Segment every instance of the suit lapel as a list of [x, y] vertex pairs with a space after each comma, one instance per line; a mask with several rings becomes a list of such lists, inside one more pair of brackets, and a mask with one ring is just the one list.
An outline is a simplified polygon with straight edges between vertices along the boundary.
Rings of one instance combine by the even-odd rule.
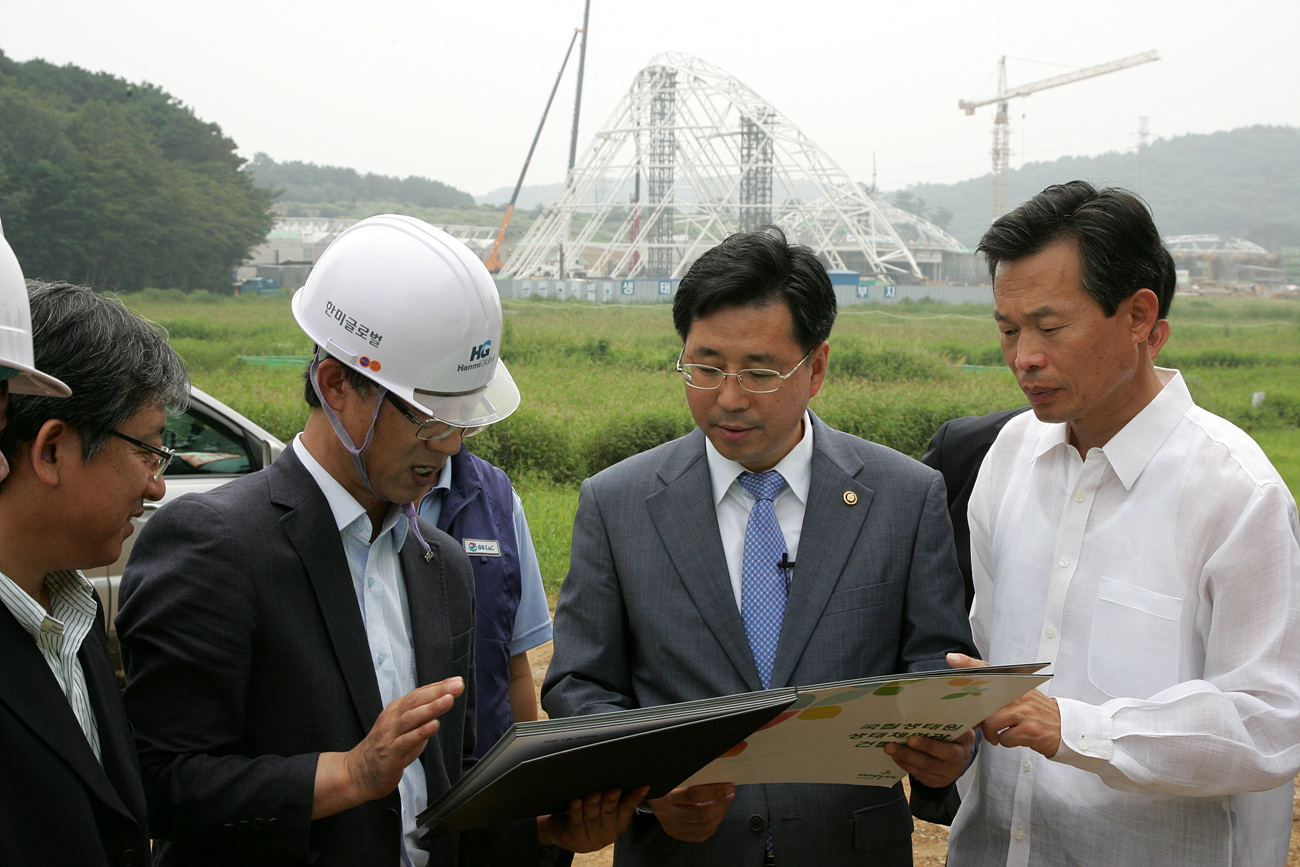
[[702, 432], [697, 429], [681, 441], [660, 467], [659, 477], [664, 486], [647, 498], [647, 508], [663, 545], [699, 612], [703, 623], [712, 631], [726, 654], [751, 690], [763, 689], [744, 629], [742, 617], [737, 607], [719, 532]]
[[411, 617], [412, 645], [415, 659], [417, 687], [447, 677], [435, 667], [448, 662], [447, 648], [452, 647], [446, 580], [443, 574], [441, 559], [437, 556], [427, 563], [424, 558], [424, 550], [409, 532], [400, 554]]
[[[32, 732], [34, 737], [41, 741], [83, 781], [87, 790], [104, 803], [127, 818], [138, 821], [127, 808], [93, 751], [53, 673], [33, 640], [6, 608], [0, 607], [0, 658], [5, 661], [0, 667], [0, 699]], [[106, 739], [106, 729], [113, 730], [116, 722], [97, 699], [92, 687], [91, 697], [100, 730], [101, 746]], [[91, 684], [91, 672], [87, 671], [87, 683]], [[82, 652], [81, 657], [84, 667], [86, 655]]]
[[103, 769], [106, 773], [130, 816], [143, 826], [146, 813], [145, 799], [132, 737], [127, 720], [116, 676], [106, 652], [106, 640], [101, 631], [102, 620], [97, 620], [96, 625], [79, 652], [90, 701], [96, 715]]
[[[862, 458], [834, 441], [835, 433], [814, 416], [814, 436], [810, 486], [796, 560], [771, 682], [773, 687], [785, 686], [820, 620], [822, 612], [846, 565], [870, 511], [873, 493], [858, 477], [863, 467]], [[856, 498], [853, 504], [846, 502], [848, 492]]]
[[324, 495], [290, 446], [269, 470], [268, 486], [272, 500], [289, 508], [281, 520], [282, 527], [301, 558], [304, 570], [313, 587], [331, 643], [363, 729], [370, 729], [383, 706], [370, 655], [369, 647], [346, 557], [333, 515]]

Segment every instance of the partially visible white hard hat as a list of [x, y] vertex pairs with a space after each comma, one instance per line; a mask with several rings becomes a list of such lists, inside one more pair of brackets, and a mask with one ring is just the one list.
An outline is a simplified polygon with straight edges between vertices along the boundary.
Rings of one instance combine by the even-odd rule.
[[346, 230], [328, 246], [291, 302], [298, 324], [326, 353], [441, 421], [461, 427], [487, 425], [505, 418], [517, 408], [521, 399], [516, 385], [498, 356], [502, 332], [502, 308], [493, 280], [483, 263], [460, 241], [419, 219], [391, 214], [364, 219]]
[[23, 274], [14, 253], [3, 236], [3, 229], [0, 225], [0, 365], [19, 371], [18, 375], [8, 380], [10, 392], [15, 393], [65, 397], [71, 394], [71, 389], [58, 379], [38, 371], [34, 366], [34, 357], [29, 299]]

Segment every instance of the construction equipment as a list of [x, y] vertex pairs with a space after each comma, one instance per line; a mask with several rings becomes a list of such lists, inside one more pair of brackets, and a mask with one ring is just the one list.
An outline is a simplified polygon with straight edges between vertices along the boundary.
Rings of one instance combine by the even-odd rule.
[[[547, 102], [502, 221], [498, 231], [492, 251], [485, 264], [490, 273], [498, 273], [504, 265], [500, 255], [506, 231], [511, 218], [530, 163], [547, 118], [548, 114], [576, 40], [583, 30], [578, 28], [574, 32], [550, 95]], [[575, 114], [575, 126], [577, 121]]]
[[1154, 50], [1008, 89], [1006, 77], [1006, 55], [999, 62], [999, 79], [997, 96], [981, 100], [959, 100], [958, 107], [968, 115], [973, 115], [977, 108], [994, 103], [999, 103], [993, 131], [992, 165], [993, 185], [992, 218], [996, 219], [1007, 211], [1007, 182], [1010, 152], [1008, 105], [1009, 100], [1059, 86], [1117, 71], [1160, 59]]

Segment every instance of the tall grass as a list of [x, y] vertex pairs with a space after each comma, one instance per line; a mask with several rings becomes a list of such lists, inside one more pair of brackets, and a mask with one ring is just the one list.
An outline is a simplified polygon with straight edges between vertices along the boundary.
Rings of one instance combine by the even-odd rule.
[[[501, 353], [524, 394], [522, 409], [473, 440], [473, 450], [510, 472], [525, 501], [547, 584], [553, 591], [565, 572], [579, 481], [614, 462], [689, 431], [693, 426], [674, 365], [681, 346], [667, 305], [609, 306], [534, 300], [508, 303]], [[945, 420], [1024, 404], [1023, 397], [1004, 365], [988, 308], [907, 303], [889, 307], [853, 307], [842, 310], [834, 331], [827, 384], [813, 402], [813, 410], [832, 425], [919, 457], [934, 430]], [[1171, 317], [1173, 335], [1158, 362], [1182, 369], [1196, 401], [1253, 433], [1296, 494], [1300, 485], [1300, 303], [1269, 299], [1177, 299]], [[166, 328], [197, 384], [286, 440], [300, 430], [306, 418], [300, 366], [270, 366], [247, 357], [308, 355], [312, 344], [292, 320], [288, 298], [210, 296], [150, 291], [125, 297], [129, 305]], [[1265, 392], [1262, 404], [1252, 405], [1255, 392]]]

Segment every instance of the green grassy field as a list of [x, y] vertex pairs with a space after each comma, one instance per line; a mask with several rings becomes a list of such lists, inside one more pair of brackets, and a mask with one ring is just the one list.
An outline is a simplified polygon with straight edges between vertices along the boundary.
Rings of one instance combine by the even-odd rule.
[[[554, 594], [567, 568], [571, 526], [580, 480], [617, 460], [691, 430], [680, 378], [673, 369], [680, 346], [666, 305], [625, 307], [534, 301], [508, 303], [502, 355], [521, 388], [525, 403], [515, 415], [470, 441], [474, 450], [510, 472], [525, 502], [548, 588]], [[1004, 367], [992, 319], [986, 308], [904, 304], [844, 308], [833, 331], [829, 381], [812, 408], [831, 424], [918, 457], [936, 427], [948, 418], [1022, 405], [1023, 397]], [[1171, 311], [1172, 336], [1158, 361], [1182, 369], [1197, 402], [1254, 434], [1296, 495], [1300, 483], [1300, 304], [1289, 300], [1179, 298]], [[312, 347], [292, 319], [287, 298], [191, 296], [151, 290], [124, 298], [135, 310], [164, 326], [190, 367], [194, 382], [286, 440], [300, 430], [306, 416], [300, 366], [241, 360], [249, 357], [306, 356]], [[1264, 392], [1263, 404], [1252, 406], [1252, 394]]]

